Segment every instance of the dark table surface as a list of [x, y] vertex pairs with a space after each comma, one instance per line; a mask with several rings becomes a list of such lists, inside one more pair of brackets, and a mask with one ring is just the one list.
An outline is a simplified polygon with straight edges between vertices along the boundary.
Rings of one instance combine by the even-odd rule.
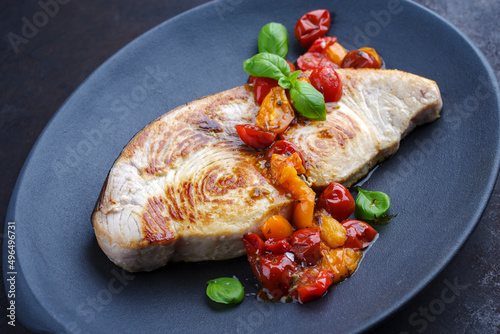
[[[8, 203], [20, 170], [38, 136], [52, 116], [69, 96], [98, 66], [133, 39], [153, 27], [182, 12], [207, 1], [199, 0], [169, 1], [151, 0], [142, 2], [117, 0], [97, 1], [82, 1], [58, 0], [61, 4], [56, 8], [52, 7], [52, 15], [38, 31], [31, 31], [30, 38], [16, 41], [14, 48], [8, 38], [10, 31], [19, 34], [26, 18], [31, 18], [41, 9], [36, 1], [3, 0], [0, 6], [0, 67], [1, 71], [0, 90], [0, 222], [2, 231]], [[474, 231], [456, 256], [432, 282], [410, 302], [383, 323], [372, 329], [371, 333], [500, 333], [500, 253], [499, 248], [500, 222], [500, 184], [497, 180], [496, 187], [481, 219]], [[419, 3], [441, 15], [469, 37], [476, 46], [483, 52], [500, 80], [500, 0], [415, 0]], [[30, 333], [17, 321], [15, 329], [7, 325], [7, 299], [3, 288], [0, 293], [0, 333]]]

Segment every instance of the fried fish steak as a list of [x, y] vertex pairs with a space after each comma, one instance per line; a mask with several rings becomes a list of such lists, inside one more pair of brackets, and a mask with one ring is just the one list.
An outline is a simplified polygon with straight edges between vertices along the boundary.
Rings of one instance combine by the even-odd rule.
[[439, 89], [435, 82], [419, 76], [396, 70], [350, 69], [338, 69], [337, 72], [343, 84], [343, 94], [340, 102], [327, 104], [327, 121], [311, 121], [305, 126], [299, 122], [289, 127], [282, 137], [297, 145], [305, 157], [307, 170], [306, 177], [314, 189], [321, 190], [325, 188], [333, 181], [341, 183], [346, 187], [350, 187], [363, 177], [377, 164], [393, 154], [398, 150], [401, 139], [417, 126], [436, 120], [439, 116], [442, 106], [442, 101]]
[[[175, 261], [223, 260], [240, 256], [246, 251], [241, 237], [248, 232], [259, 233], [262, 222], [272, 215], [280, 214], [290, 219], [294, 202], [261, 174], [262, 163], [257, 152], [244, 144], [234, 129], [236, 124], [254, 124], [260, 107], [254, 101], [253, 85], [246, 85], [190, 102], [165, 114], [148, 125], [129, 142], [111, 168], [92, 215], [92, 222], [97, 240], [104, 253], [117, 265], [129, 271], [150, 271]], [[306, 161], [307, 171], [305, 178], [315, 190], [323, 188], [333, 181], [349, 186], [367, 174], [370, 168], [396, 151], [402, 138], [416, 126], [438, 119], [442, 104], [439, 90], [435, 82], [415, 75], [395, 70], [366, 69], [362, 70], [338, 69], [343, 85], [343, 98], [337, 103], [327, 103], [327, 121], [297, 121], [282, 135], [299, 147]]]

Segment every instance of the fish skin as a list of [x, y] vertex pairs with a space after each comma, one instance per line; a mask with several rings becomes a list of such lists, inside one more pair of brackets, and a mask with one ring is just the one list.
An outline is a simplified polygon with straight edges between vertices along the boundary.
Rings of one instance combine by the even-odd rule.
[[[175, 261], [221, 260], [237, 257], [245, 253], [242, 236], [247, 233], [260, 233], [260, 226], [268, 217], [279, 214], [291, 219], [293, 201], [268, 181], [260, 172], [261, 161], [257, 153], [242, 142], [235, 130], [236, 124], [254, 124], [259, 108], [254, 102], [253, 85], [245, 85], [190, 102], [161, 116], [135, 135], [123, 150], [111, 169], [92, 214], [92, 222], [97, 240], [104, 253], [117, 265], [131, 272], [153, 270]], [[400, 139], [415, 127], [438, 118], [442, 105], [439, 89], [435, 82], [415, 75], [395, 70], [367, 70], [338, 69], [343, 85], [343, 96], [339, 103], [327, 103], [327, 118], [325, 122], [298, 120], [282, 136], [299, 146], [306, 162], [307, 171], [305, 178], [314, 189], [322, 189], [335, 180], [349, 186], [367, 174], [372, 167], [398, 150]]]

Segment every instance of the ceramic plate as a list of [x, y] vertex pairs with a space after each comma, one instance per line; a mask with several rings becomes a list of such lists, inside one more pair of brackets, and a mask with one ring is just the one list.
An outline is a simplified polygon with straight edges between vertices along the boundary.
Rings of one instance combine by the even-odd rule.
[[[26, 326], [38, 331], [86, 333], [135, 333], [143, 331], [177, 333], [360, 332], [379, 322], [412, 298], [449, 262], [475, 226], [489, 198], [499, 168], [499, 111], [497, 83], [485, 59], [467, 39], [447, 22], [422, 7], [406, 1], [259, 1], [222, 1], [209, 3], [169, 20], [133, 41], [102, 65], [76, 90], [55, 115], [38, 140], [25, 164], [12, 197], [7, 218], [16, 228], [17, 315]], [[150, 273], [130, 274], [113, 265], [98, 247], [90, 221], [92, 211], [107, 173], [121, 150], [136, 132], [165, 112], [194, 99], [244, 84], [248, 80], [241, 63], [257, 52], [257, 37], [261, 27], [272, 20], [287, 26], [290, 37], [289, 60], [294, 61], [304, 51], [292, 35], [295, 22], [304, 13], [317, 8], [329, 9], [334, 20], [328, 35], [335, 35], [346, 48], [373, 47], [382, 55], [387, 67], [411, 72], [437, 81], [444, 101], [442, 116], [438, 121], [417, 129], [404, 139], [398, 153], [380, 165], [365, 183], [366, 188], [384, 191], [392, 197], [392, 212], [399, 215], [388, 225], [378, 228], [380, 237], [365, 255], [359, 269], [351, 278], [331, 289], [325, 297], [305, 305], [260, 303], [254, 298], [258, 288], [245, 258], [209, 263], [173, 264]], [[234, 275], [242, 281], [248, 295], [241, 304], [229, 307], [215, 305], [205, 296], [206, 282], [217, 277]], [[11, 272], [4, 254], [4, 274]]]

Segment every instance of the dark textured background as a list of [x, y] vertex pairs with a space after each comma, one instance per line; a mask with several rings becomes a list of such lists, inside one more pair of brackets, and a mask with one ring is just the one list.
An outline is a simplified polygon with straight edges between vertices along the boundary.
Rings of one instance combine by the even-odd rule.
[[[121, 0], [87, 1], [65, 0], [68, 4], [61, 5], [57, 13], [15, 52], [7, 39], [9, 32], [20, 34], [24, 16], [30, 19], [41, 9], [36, 1], [2, 0], [0, 7], [0, 131], [0, 226], [2, 230], [9, 200], [19, 172], [32, 146], [47, 123], [60, 106], [85, 78], [108, 58], [133, 39], [158, 24], [190, 8], [206, 2], [202, 0], [167, 1], [151, 0], [142, 2]], [[498, 180], [493, 195], [478, 225], [464, 246], [450, 263], [427, 287], [402, 309], [369, 333], [500, 333], [500, 265], [499, 256], [500, 186]], [[415, 0], [419, 3], [441, 15], [469, 37], [472, 41], [486, 56], [500, 81], [500, 0]], [[30, 333], [18, 321], [15, 330], [6, 324], [7, 300], [3, 289], [0, 293], [0, 333]], [[229, 4], [235, 1], [225, 0]]]

